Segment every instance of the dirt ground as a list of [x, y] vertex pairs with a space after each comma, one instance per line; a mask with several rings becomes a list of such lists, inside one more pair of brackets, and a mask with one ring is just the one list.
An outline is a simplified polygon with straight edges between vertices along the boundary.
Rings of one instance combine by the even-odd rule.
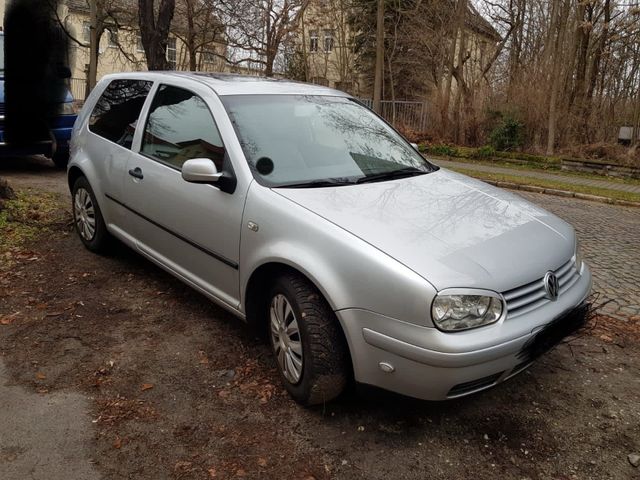
[[[0, 380], [0, 397], [18, 388], [26, 406], [36, 401], [70, 407], [53, 415], [74, 424], [62, 432], [81, 441], [73, 456], [52, 457], [36, 450], [61, 432], [50, 426], [45, 416], [27, 415], [24, 421], [37, 438], [24, 446], [7, 427], [9, 412], [0, 404], [0, 479], [30, 478], [16, 472], [31, 471], [31, 478], [176, 479], [245, 478], [276, 479], [383, 479], [469, 478], [484, 479], [640, 479], [640, 470], [629, 463], [628, 454], [640, 453], [640, 347], [633, 328], [623, 322], [600, 318], [595, 330], [558, 347], [520, 376], [487, 392], [444, 403], [421, 402], [386, 393], [350, 391], [331, 404], [309, 409], [298, 407], [283, 391], [267, 347], [237, 320], [122, 245], [108, 256], [98, 256], [86, 251], [64, 220], [23, 250], [9, 271], [0, 271], [0, 372], [5, 371], [5, 387]], [[37, 161], [23, 165], [8, 164], [0, 172], [15, 188], [31, 187], [58, 192], [62, 213], [70, 220], [64, 175]], [[47, 475], [47, 462], [63, 468], [59, 477]], [[30, 467], [30, 454], [38, 455], [39, 470]]]

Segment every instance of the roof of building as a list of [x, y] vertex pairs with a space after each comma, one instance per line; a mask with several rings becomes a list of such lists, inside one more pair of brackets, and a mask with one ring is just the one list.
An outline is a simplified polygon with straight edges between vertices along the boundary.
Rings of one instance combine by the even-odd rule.
[[279, 94], [302, 95], [317, 95], [348, 96], [346, 93], [323, 86], [275, 78], [233, 74], [177, 71], [156, 71], [152, 72], [136, 72], [111, 74], [102, 78], [107, 80], [128, 78], [135, 79], [160, 80], [164, 78], [179, 79], [187, 79], [208, 85], [219, 95], [267, 94], [274, 95]]
[[498, 41], [502, 39], [501, 35], [496, 30], [490, 22], [469, 2], [466, 17], [466, 24], [469, 28], [486, 37], [493, 40]]

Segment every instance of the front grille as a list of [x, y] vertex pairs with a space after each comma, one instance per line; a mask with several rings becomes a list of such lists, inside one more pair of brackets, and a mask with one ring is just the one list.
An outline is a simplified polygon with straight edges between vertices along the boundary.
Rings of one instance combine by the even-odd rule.
[[[527, 313], [551, 301], [546, 296], [546, 291], [544, 285], [544, 277], [534, 281], [502, 293], [507, 303], [508, 318], [512, 318]], [[559, 296], [568, 290], [579, 278], [579, 274], [575, 266], [573, 258], [554, 271], [559, 283]]]
[[0, 115], [4, 116], [5, 114], [5, 105], [4, 103], [0, 103]]
[[475, 380], [458, 384], [451, 388], [446, 397], [453, 397], [458, 396], [469, 393], [489, 387], [496, 383], [501, 376], [504, 372], [500, 372], [495, 374]]

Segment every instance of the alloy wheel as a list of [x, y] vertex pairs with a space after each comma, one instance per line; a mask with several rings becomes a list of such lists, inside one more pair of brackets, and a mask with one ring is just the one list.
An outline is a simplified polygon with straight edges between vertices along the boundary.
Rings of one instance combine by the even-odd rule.
[[81, 187], [76, 190], [74, 197], [74, 216], [77, 229], [82, 238], [87, 241], [90, 241], [94, 238], [96, 230], [96, 224], [95, 209], [90, 195], [88, 191]]
[[271, 337], [278, 364], [283, 374], [287, 380], [293, 384], [297, 383], [301, 380], [303, 365], [303, 350], [300, 332], [296, 316], [290, 303], [284, 294], [276, 294], [272, 299], [270, 307], [270, 317]]

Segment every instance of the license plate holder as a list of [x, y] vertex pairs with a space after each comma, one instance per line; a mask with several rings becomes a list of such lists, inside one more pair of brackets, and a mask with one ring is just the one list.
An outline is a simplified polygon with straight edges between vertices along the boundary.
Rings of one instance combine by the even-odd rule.
[[526, 342], [522, 349], [517, 356], [521, 361], [532, 361], [551, 350], [561, 342], [566, 337], [574, 333], [585, 325], [587, 320], [587, 314], [590, 307], [590, 303], [584, 303], [579, 306], [555, 319], [548, 324], [539, 332]]

